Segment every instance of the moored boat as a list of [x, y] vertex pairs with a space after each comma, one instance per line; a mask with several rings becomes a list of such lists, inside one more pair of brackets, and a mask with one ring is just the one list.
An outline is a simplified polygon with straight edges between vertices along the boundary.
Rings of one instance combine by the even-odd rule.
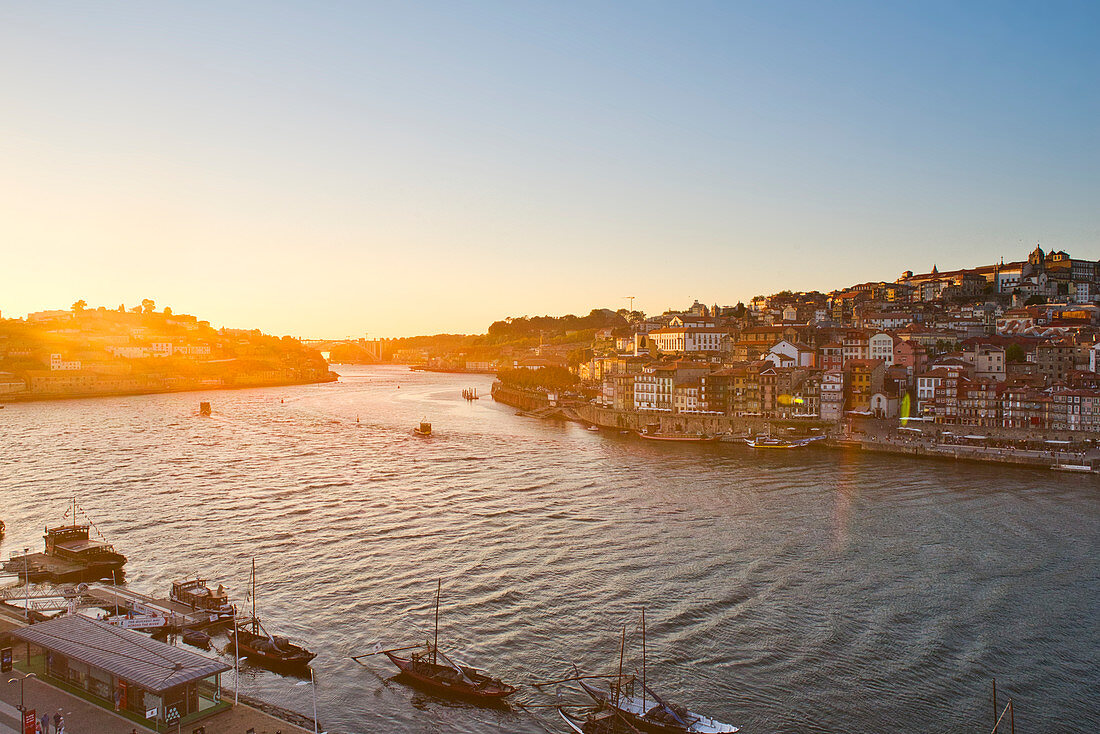
[[641, 731], [624, 719], [621, 714], [613, 710], [607, 709], [587, 714], [582, 717], [573, 715], [558, 707], [559, 714], [572, 731], [582, 734], [637, 734]]
[[[383, 653], [408, 680], [438, 693], [479, 702], [485, 704], [498, 703], [516, 691], [516, 687], [475, 668], [458, 663], [438, 648], [439, 626], [439, 609], [441, 586], [438, 582], [435, 609], [435, 630], [433, 640], [427, 641], [422, 649], [420, 645], [386, 650], [378, 649], [368, 655]], [[409, 656], [398, 653], [414, 650]], [[356, 661], [365, 656], [352, 656]]]
[[649, 440], [677, 442], [707, 443], [719, 441], [719, 437], [707, 434], [680, 434], [658, 433], [651, 433], [643, 431], [638, 433], [638, 437]]
[[[583, 675], [575, 668], [576, 680], [584, 691], [602, 708], [616, 712], [631, 725], [643, 731], [659, 734], [727, 734], [739, 731], [739, 728], [710, 718], [689, 710], [685, 707], [664, 700], [647, 685], [646, 674], [645, 633], [645, 614], [643, 609], [641, 622], [642, 636], [642, 662], [641, 681], [636, 681], [635, 676], [623, 676], [623, 665], [626, 641], [626, 631], [624, 626], [620, 652], [619, 672], [607, 690], [599, 688], [586, 681], [592, 677]], [[641, 696], [635, 694], [635, 683], [640, 683]]]
[[89, 521], [83, 524], [76, 519], [80, 510], [74, 498], [71, 508], [65, 512], [65, 517], [72, 513], [72, 523], [45, 528], [43, 553], [14, 556], [2, 567], [5, 572], [29, 576], [29, 580], [76, 581], [91, 581], [121, 577], [127, 558], [115, 550], [96, 529], [99, 539], [92, 537], [93, 524]]
[[285, 637], [271, 635], [262, 624], [256, 613], [256, 584], [255, 561], [253, 558], [251, 579], [252, 593], [252, 618], [244, 622], [232, 625], [226, 633], [235, 649], [235, 654], [242, 654], [250, 659], [277, 670], [290, 670], [305, 667], [317, 654], [291, 642]]
[[219, 585], [216, 590], [210, 589], [205, 579], [197, 578], [183, 581], [173, 581], [169, 597], [172, 601], [190, 606], [192, 610], [210, 611], [213, 621], [226, 621], [234, 618], [236, 611], [234, 606], [229, 603], [228, 595], [223, 585]]
[[632, 725], [643, 731], [659, 734], [725, 734], [739, 731], [739, 727], [732, 726], [688, 710], [684, 707], [664, 701], [646, 685], [642, 683], [643, 697], [615, 691], [615, 686], [605, 691], [580, 679], [579, 684], [597, 704], [620, 713]]

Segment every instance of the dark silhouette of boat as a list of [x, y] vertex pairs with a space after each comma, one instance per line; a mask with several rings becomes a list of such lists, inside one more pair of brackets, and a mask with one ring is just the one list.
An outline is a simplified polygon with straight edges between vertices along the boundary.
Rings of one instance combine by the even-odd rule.
[[[385, 654], [389, 659], [409, 681], [439, 694], [465, 699], [484, 704], [499, 703], [516, 691], [515, 687], [472, 667], [457, 663], [438, 648], [438, 628], [441, 581], [437, 586], [434, 639], [425, 643], [423, 650], [418, 646], [375, 651], [369, 654]], [[419, 650], [408, 655], [399, 654], [403, 651]]]
[[581, 716], [572, 715], [559, 706], [558, 712], [570, 729], [578, 734], [640, 734], [641, 730], [631, 724], [619, 713], [610, 709], [604, 709]]
[[231, 626], [227, 632], [231, 645], [236, 648], [235, 654], [242, 654], [250, 659], [276, 670], [291, 670], [305, 667], [317, 654], [291, 642], [285, 637], [271, 635], [264, 627], [256, 614], [256, 587], [255, 562], [253, 558], [252, 571], [252, 616], [250, 620]]
[[432, 435], [432, 427], [430, 422], [425, 421], [421, 421], [417, 427], [413, 429], [413, 433], [417, 435], [427, 437]]

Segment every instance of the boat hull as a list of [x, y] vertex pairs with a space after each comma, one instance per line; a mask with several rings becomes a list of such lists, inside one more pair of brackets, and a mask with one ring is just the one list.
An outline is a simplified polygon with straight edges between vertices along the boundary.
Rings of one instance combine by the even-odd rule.
[[652, 434], [648, 434], [639, 432], [639, 437], [647, 440], [656, 441], [696, 443], [713, 443], [719, 440], [719, 436], [686, 436]]
[[637, 697], [624, 696], [616, 703], [612, 701], [607, 692], [599, 690], [583, 681], [578, 681], [581, 686], [592, 699], [601, 706], [613, 709], [619, 713], [633, 726], [640, 730], [654, 734], [729, 734], [740, 731], [738, 727], [723, 723], [689, 711], [683, 711], [683, 719], [688, 722], [686, 726], [674, 721], [653, 719], [653, 714], [662, 708], [651, 698], [644, 701]]
[[239, 629], [235, 630], [231, 629], [227, 633], [231, 644], [243, 655], [254, 661], [258, 661], [269, 667], [288, 670], [305, 667], [317, 655], [296, 645], [288, 644], [284, 651], [266, 649], [271, 645], [267, 636], [255, 634], [247, 630]]
[[453, 668], [403, 657], [390, 652], [384, 653], [399, 670], [401, 674], [417, 684], [436, 692], [450, 696], [485, 702], [500, 702], [516, 691], [514, 687], [483, 675], [470, 668], [461, 668], [469, 678], [482, 685], [473, 686], [457, 675]]

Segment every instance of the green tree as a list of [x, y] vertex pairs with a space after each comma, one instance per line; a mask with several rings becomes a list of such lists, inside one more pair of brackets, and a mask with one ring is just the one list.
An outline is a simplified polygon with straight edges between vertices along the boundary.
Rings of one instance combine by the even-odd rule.
[[87, 306], [87, 302], [81, 299], [72, 304], [71, 310], [77, 313], [84, 311]]
[[1036, 294], [1029, 297], [1025, 300], [1024, 304], [1025, 306], [1038, 305], [1042, 305], [1048, 303], [1045, 297], [1041, 295]]
[[1026, 361], [1026, 353], [1022, 346], [1018, 344], [1011, 344], [1006, 351], [1006, 358], [1009, 363], [1022, 363]]
[[155, 301], [147, 298], [142, 300], [141, 304], [141, 308], [144, 313], [149, 314], [154, 312], [155, 306]]

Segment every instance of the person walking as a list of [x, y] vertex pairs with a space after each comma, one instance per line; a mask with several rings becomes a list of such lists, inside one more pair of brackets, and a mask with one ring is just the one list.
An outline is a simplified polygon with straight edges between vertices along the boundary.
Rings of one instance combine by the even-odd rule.
[[43, 734], [49, 734], [49, 725], [50, 719], [48, 713], [44, 712], [41, 717], [41, 721], [40, 728]]

